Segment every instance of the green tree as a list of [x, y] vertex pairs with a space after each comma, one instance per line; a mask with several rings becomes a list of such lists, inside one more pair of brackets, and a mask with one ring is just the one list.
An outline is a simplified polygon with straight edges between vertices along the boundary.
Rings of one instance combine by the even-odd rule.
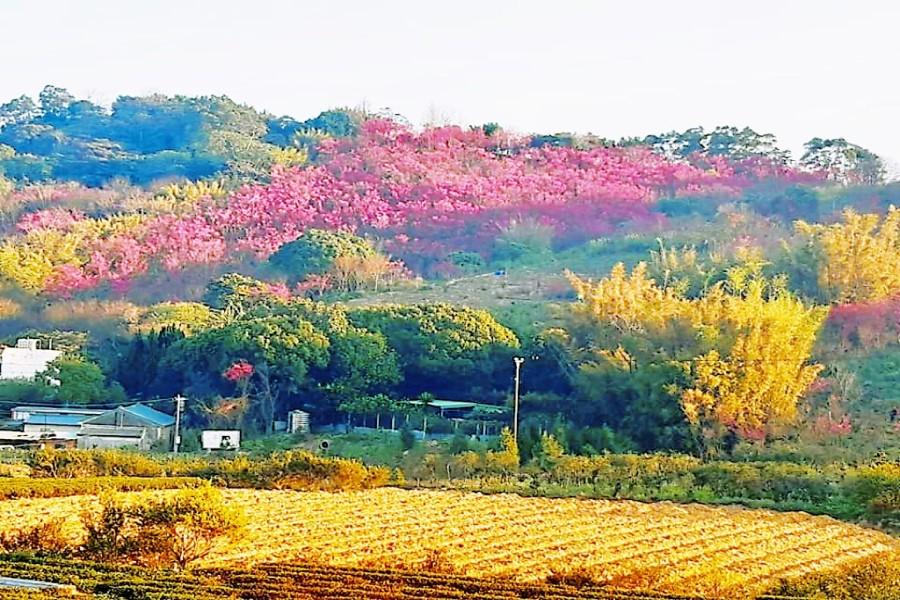
[[500, 324], [488, 311], [443, 304], [422, 304], [418, 305], [383, 305], [355, 309], [347, 313], [352, 323], [367, 330], [383, 334], [389, 345], [397, 354], [404, 377], [403, 396], [412, 397], [428, 391], [461, 394], [470, 393], [474, 382], [486, 388], [507, 388], [512, 352], [520, 346], [519, 340], [511, 330]]
[[52, 85], [48, 85], [43, 88], [39, 95], [39, 102], [42, 113], [42, 120], [46, 123], [55, 126], [64, 122], [68, 116], [70, 107], [76, 100], [74, 96], [65, 89]]
[[24, 95], [7, 102], [0, 106], [0, 129], [9, 125], [16, 125], [30, 122], [41, 114], [40, 108], [34, 102], [30, 97]]
[[392, 350], [383, 334], [355, 326], [349, 319], [343, 307], [305, 300], [296, 300], [275, 309], [274, 313], [300, 319], [307, 320], [326, 335], [329, 341], [329, 355], [327, 364], [324, 368], [314, 369], [311, 375], [316, 383], [315, 395], [319, 398], [319, 410], [331, 411], [337, 409], [339, 404], [360, 397], [380, 397], [402, 379], [396, 353]]
[[883, 160], [876, 154], [866, 148], [853, 144], [842, 138], [831, 139], [813, 138], [804, 145], [805, 152], [800, 160], [800, 164], [812, 170], [823, 172], [832, 180], [845, 184], [858, 184], [875, 185], [883, 182], [886, 171]]
[[761, 134], [748, 127], [740, 128], [732, 126], [720, 126], [709, 132], [701, 127], [690, 128], [682, 132], [673, 131], [668, 133], [647, 136], [641, 140], [629, 140], [626, 145], [635, 143], [649, 146], [656, 152], [671, 159], [686, 158], [693, 155], [722, 156], [738, 160], [753, 158], [763, 158], [781, 164], [787, 163], [790, 158], [789, 152], [778, 147], [776, 137], [771, 134]]
[[114, 372], [115, 379], [132, 395], [147, 397], [158, 395], [170, 396], [180, 391], [177, 385], [177, 378], [162, 364], [170, 347], [186, 337], [181, 328], [169, 325], [145, 333], [139, 332], [132, 337], [116, 362]]
[[271, 256], [270, 263], [287, 275], [290, 281], [295, 282], [302, 280], [309, 274], [325, 273], [333, 269], [336, 259], [346, 257], [363, 259], [375, 256], [376, 250], [368, 240], [346, 232], [315, 229], [308, 229], [298, 239], [281, 246], [276, 253]]
[[245, 361], [254, 367], [252, 377], [254, 406], [262, 431], [271, 431], [277, 411], [281, 408], [282, 398], [308, 384], [308, 375], [311, 368], [323, 369], [328, 366], [330, 341], [327, 335], [307, 320], [295, 315], [276, 315], [267, 317], [254, 317], [239, 319], [224, 326], [204, 331], [175, 344], [167, 354], [164, 364], [168, 371], [176, 373], [206, 373], [212, 377], [219, 376], [230, 366], [239, 361]]
[[147, 332], [171, 327], [179, 330], [187, 335], [213, 326], [222, 320], [222, 316], [205, 305], [194, 302], [164, 302], [150, 306], [141, 316], [133, 328], [140, 332]]
[[55, 387], [53, 394], [58, 402], [65, 404], [88, 404], [94, 402], [108, 402], [107, 393], [106, 378], [98, 365], [78, 356], [68, 356], [64, 355], [50, 363], [42, 375], [43, 380], [48, 384]]
[[228, 273], [209, 283], [203, 297], [203, 302], [211, 308], [222, 311], [233, 317], [238, 317], [259, 308], [269, 309], [276, 305], [281, 305], [285, 302], [273, 293], [272, 287], [266, 283], [247, 276], [236, 273]]

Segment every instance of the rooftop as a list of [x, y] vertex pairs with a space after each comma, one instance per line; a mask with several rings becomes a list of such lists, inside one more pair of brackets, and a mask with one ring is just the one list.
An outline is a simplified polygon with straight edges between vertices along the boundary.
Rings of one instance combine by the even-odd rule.
[[[426, 405], [442, 410], [471, 410], [474, 412], [485, 414], [500, 414], [506, 412], [506, 407], [465, 401], [443, 400], [429, 400]], [[405, 403], [422, 406], [423, 401], [419, 400], [409, 400]]]
[[139, 403], [123, 408], [128, 412], [162, 427], [174, 425], [175, 421], [174, 417], [168, 414], [154, 409], [143, 404]]
[[39, 406], [21, 405], [13, 408], [11, 412], [25, 412], [33, 414], [53, 414], [62, 415], [66, 414], [77, 415], [97, 415], [102, 414], [110, 409], [92, 409], [74, 406], [73, 407], [59, 406]]
[[174, 417], [165, 413], [161, 412], [142, 404], [135, 404], [130, 406], [121, 406], [115, 409], [105, 411], [99, 415], [93, 416], [84, 423], [94, 425], [123, 426], [144, 426], [167, 427], [173, 425], [175, 421]]
[[42, 413], [40, 414], [29, 414], [23, 422], [27, 425], [67, 426], [77, 426], [89, 419], [91, 415], [65, 414], [60, 414]]

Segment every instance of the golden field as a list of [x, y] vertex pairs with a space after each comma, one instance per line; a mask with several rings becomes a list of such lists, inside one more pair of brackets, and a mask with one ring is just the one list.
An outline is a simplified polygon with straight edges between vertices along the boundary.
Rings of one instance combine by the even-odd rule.
[[[542, 581], [553, 571], [584, 570], [619, 587], [649, 588], [678, 593], [765, 589], [779, 578], [801, 576], [851, 563], [860, 558], [900, 549], [900, 541], [887, 535], [825, 517], [738, 508], [603, 500], [527, 498], [511, 495], [487, 495], [448, 491], [417, 491], [384, 488], [366, 491], [338, 493], [247, 490], [222, 490], [227, 502], [241, 506], [250, 520], [245, 536], [238, 543], [218, 549], [203, 565], [249, 565], [264, 561], [308, 560], [339, 566], [390, 566], [414, 568], [438, 557], [439, 568], [477, 577], [510, 576], [523, 581]], [[65, 519], [73, 539], [80, 535], [80, 513], [99, 504], [94, 496], [0, 501], [0, 528], [11, 530], [55, 518]], [[170, 494], [165, 491], [126, 493], [124, 497]]]

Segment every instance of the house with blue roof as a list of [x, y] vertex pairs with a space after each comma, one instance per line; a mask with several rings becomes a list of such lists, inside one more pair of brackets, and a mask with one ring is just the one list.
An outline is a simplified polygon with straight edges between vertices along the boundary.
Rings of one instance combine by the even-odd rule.
[[90, 415], [74, 414], [55, 414], [45, 413], [28, 414], [22, 422], [22, 432], [29, 436], [45, 437], [49, 436], [58, 439], [77, 440], [83, 422], [91, 417]]
[[175, 417], [141, 404], [135, 404], [130, 406], [121, 406], [97, 416], [86, 419], [81, 423], [78, 444], [78, 448], [105, 448], [133, 446], [141, 450], [149, 450], [154, 447], [167, 449], [171, 448], [174, 433]]
[[140, 403], [128, 406], [120, 406], [114, 409], [89, 409], [77, 407], [18, 406], [11, 410], [11, 419], [0, 422], [0, 444], [53, 446], [87, 448], [112, 448], [131, 447], [141, 450], [156, 448], [169, 449], [174, 435], [175, 418], [170, 415]]

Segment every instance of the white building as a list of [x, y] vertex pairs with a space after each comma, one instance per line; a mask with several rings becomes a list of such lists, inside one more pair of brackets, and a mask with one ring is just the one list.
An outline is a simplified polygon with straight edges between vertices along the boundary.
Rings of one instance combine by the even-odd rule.
[[20, 379], [33, 380], [37, 374], [45, 371], [49, 363], [62, 355], [61, 351], [46, 349], [39, 349], [37, 339], [19, 339], [15, 347], [5, 347], [0, 352], [0, 379]]

